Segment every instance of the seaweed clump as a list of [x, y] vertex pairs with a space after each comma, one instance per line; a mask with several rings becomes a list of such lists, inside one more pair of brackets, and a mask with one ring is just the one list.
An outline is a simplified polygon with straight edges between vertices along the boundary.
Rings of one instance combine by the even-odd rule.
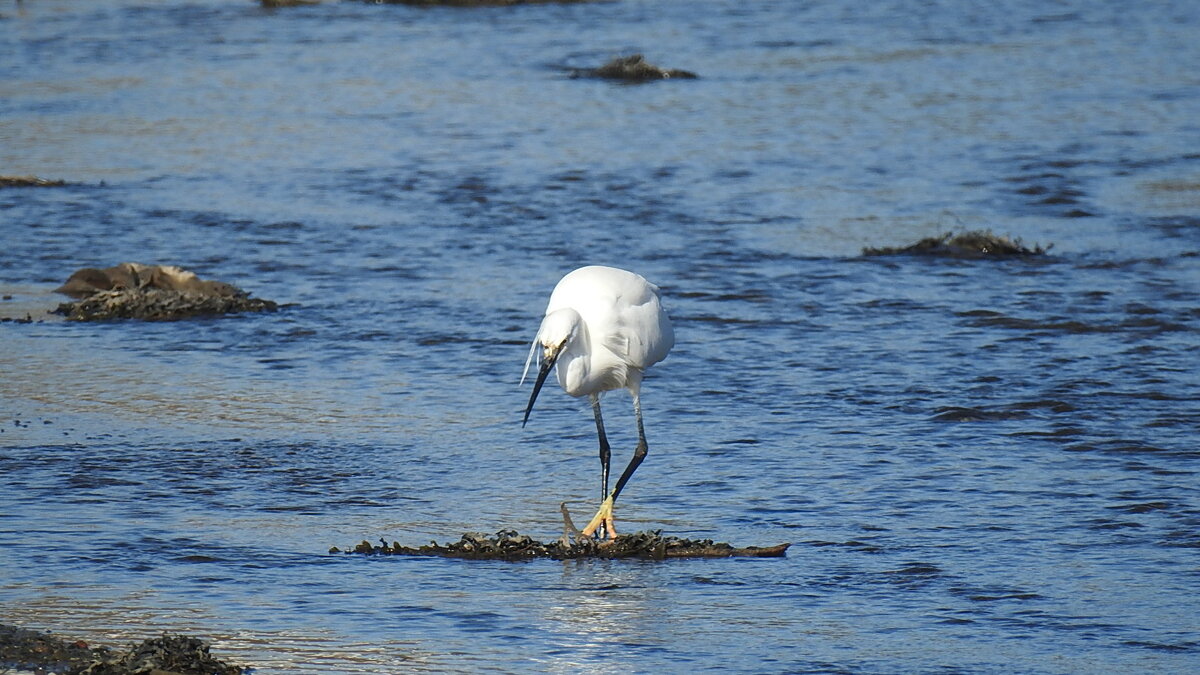
[[589, 69], [577, 69], [572, 72], [572, 77], [588, 77], [617, 80], [634, 83], [675, 78], [680, 79], [695, 79], [699, 76], [690, 71], [675, 69], [665, 69], [645, 62], [643, 54], [634, 54], [629, 56], [619, 57], [597, 68]]
[[420, 547], [405, 547], [394, 541], [390, 546], [384, 539], [377, 545], [364, 541], [351, 549], [330, 548], [330, 553], [440, 557], [476, 560], [495, 560], [514, 561], [544, 558], [560, 560], [566, 559], [599, 558], [607, 559], [630, 558], [652, 560], [664, 560], [670, 558], [727, 557], [783, 557], [790, 544], [765, 547], [735, 547], [727, 543], [715, 543], [712, 539], [694, 540], [662, 535], [660, 531], [645, 531], [619, 536], [609, 541], [599, 541], [584, 537], [571, 541], [566, 537], [549, 542], [542, 542], [512, 530], [500, 530], [494, 535], [467, 532], [456, 542], [441, 544], [436, 542]]
[[212, 656], [206, 643], [197, 638], [178, 635], [147, 639], [120, 652], [106, 647], [90, 647], [83, 641], [69, 642], [52, 635], [8, 625], [0, 624], [0, 673], [10, 669], [65, 673], [73, 675], [134, 675], [200, 673], [215, 675], [240, 675], [248, 669], [222, 661]]
[[62, 303], [53, 311], [75, 321], [95, 321], [117, 319], [135, 319], [155, 321], [166, 321], [201, 316], [210, 316], [246, 312], [275, 311], [279, 306], [273, 301], [250, 297], [248, 293], [228, 283], [201, 279], [191, 272], [174, 266], [123, 263], [106, 269], [83, 268], [75, 272], [57, 292], [77, 298], [74, 302]]
[[0, 176], [0, 187], [5, 188], [36, 187], [61, 187], [67, 184], [65, 181], [56, 179], [46, 179], [35, 176]]
[[986, 229], [956, 233], [950, 232], [937, 236], [924, 238], [908, 246], [898, 247], [864, 248], [862, 252], [865, 256], [913, 255], [939, 257], [972, 258], [995, 257], [1023, 257], [1044, 255], [1054, 245], [1026, 247], [1020, 240], [994, 234]]

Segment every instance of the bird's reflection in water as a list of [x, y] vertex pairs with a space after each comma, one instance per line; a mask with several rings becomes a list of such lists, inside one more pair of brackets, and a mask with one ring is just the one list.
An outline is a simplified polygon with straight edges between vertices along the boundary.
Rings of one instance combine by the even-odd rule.
[[536, 620], [537, 626], [550, 634], [559, 636], [562, 648], [552, 662], [561, 667], [568, 667], [577, 662], [586, 662], [589, 668], [596, 665], [596, 658], [619, 647], [653, 651], [662, 649], [672, 631], [663, 624], [663, 616], [678, 616], [671, 606], [674, 602], [657, 564], [614, 560], [563, 561], [560, 587]]

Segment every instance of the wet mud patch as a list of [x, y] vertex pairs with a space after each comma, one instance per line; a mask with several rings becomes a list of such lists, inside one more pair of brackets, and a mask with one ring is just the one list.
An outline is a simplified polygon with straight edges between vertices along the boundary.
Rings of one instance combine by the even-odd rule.
[[1041, 256], [1046, 254], [1053, 245], [1044, 247], [1037, 245], [1030, 247], [1023, 244], [1020, 239], [1014, 239], [985, 230], [975, 230], [957, 233], [949, 232], [937, 236], [924, 238], [910, 245], [897, 247], [864, 248], [861, 253], [865, 256], [896, 256], [900, 255], [959, 258], [999, 258]]
[[559, 560], [587, 558], [661, 560], [680, 558], [769, 557], [783, 557], [789, 545], [736, 547], [727, 543], [717, 543], [710, 539], [696, 540], [662, 535], [660, 531], [645, 531], [617, 536], [615, 540], [603, 541], [581, 538], [572, 541], [565, 537], [545, 543], [512, 530], [501, 530], [495, 534], [464, 533], [459, 541], [443, 544], [435, 542], [419, 547], [405, 547], [394, 541], [390, 546], [384, 539], [378, 545], [365, 541], [352, 548], [342, 549], [332, 546], [330, 553], [435, 557], [481, 560], [519, 561], [543, 558]]
[[90, 675], [171, 674], [200, 673], [215, 675], [238, 675], [250, 669], [228, 663], [212, 656], [206, 643], [197, 638], [179, 635], [148, 639], [136, 645], [129, 645], [125, 650], [116, 650], [106, 647], [91, 647], [83, 641], [71, 641], [48, 634], [0, 623], [0, 672], [6, 672], [10, 669], [39, 673], [85, 674]]
[[78, 299], [72, 302], [60, 304], [53, 312], [73, 321], [100, 321], [118, 319], [135, 319], [151, 321], [169, 321], [202, 316], [215, 316], [247, 312], [275, 311], [279, 306], [273, 301], [250, 297], [249, 293], [228, 283], [201, 279], [192, 272], [174, 266], [122, 263], [106, 269], [83, 268], [77, 271], [56, 291]]

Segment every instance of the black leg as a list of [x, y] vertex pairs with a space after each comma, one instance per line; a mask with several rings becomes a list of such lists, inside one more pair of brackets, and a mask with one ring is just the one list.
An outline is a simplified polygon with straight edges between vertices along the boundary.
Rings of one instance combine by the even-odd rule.
[[601, 500], [604, 500], [608, 495], [608, 488], [610, 468], [610, 447], [607, 440], [602, 418], [599, 397], [597, 394], [591, 394], [590, 399], [593, 410], [596, 423], [599, 443], [599, 456], [602, 467], [602, 489]]
[[639, 395], [633, 394], [633, 400], [636, 417], [639, 441], [630, 462], [619, 478], [611, 497], [615, 501], [630, 478], [646, 456], [648, 448], [645, 436]]

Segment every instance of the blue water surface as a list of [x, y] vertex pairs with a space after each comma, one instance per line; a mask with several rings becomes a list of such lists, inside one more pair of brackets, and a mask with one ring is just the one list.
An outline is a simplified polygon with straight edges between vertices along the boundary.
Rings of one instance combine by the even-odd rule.
[[[67, 180], [61, 188], [0, 188], [0, 318], [0, 346], [0, 611], [3, 621], [112, 647], [175, 631], [210, 639], [215, 655], [272, 672], [495, 672], [1184, 673], [1199, 671], [1200, 450], [1200, 8], [1190, 2], [790, 3], [624, 1], [462, 9], [336, 1], [273, 10], [245, 0], [39, 2], [0, 5], [0, 173]], [[567, 270], [596, 262], [634, 269], [662, 287], [678, 343], [643, 383], [649, 455], [618, 503], [618, 526], [749, 545], [793, 544], [785, 559], [496, 563], [329, 555], [328, 548], [384, 538], [412, 546], [510, 527], [546, 540], [558, 536], [560, 501], [584, 518], [597, 504], [600, 477], [590, 408], [548, 386], [525, 430], [520, 371], [552, 286]], [[179, 265], [282, 303], [278, 313], [163, 323], [71, 324], [45, 312], [63, 300], [52, 291], [75, 270], [126, 261]], [[952, 230], [985, 229], [1051, 248], [1046, 256], [996, 260], [860, 255], [864, 247], [897, 246]], [[633, 52], [700, 78], [629, 85], [571, 75]], [[618, 391], [603, 399], [616, 466], [624, 466], [636, 439], [629, 396]]]

